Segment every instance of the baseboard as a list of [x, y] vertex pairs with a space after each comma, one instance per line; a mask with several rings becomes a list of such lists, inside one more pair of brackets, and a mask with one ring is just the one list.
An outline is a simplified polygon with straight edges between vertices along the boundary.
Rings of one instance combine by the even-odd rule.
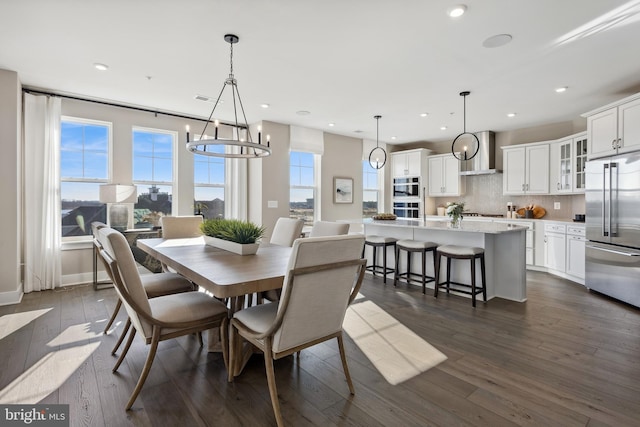
[[20, 303], [24, 294], [22, 288], [22, 284], [19, 284], [17, 289], [14, 291], [4, 292], [0, 292], [0, 306], [16, 304]]

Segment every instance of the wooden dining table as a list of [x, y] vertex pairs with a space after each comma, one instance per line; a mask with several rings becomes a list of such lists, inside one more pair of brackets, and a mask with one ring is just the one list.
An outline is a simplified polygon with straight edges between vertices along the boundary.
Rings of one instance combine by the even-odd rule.
[[[228, 299], [230, 315], [243, 308], [247, 297], [263, 291], [278, 289], [282, 287], [292, 248], [262, 243], [255, 255], [240, 255], [207, 245], [203, 237], [191, 238], [165, 239], [157, 238], [138, 240], [137, 246], [191, 281], [220, 299]], [[209, 333], [209, 351], [215, 351], [219, 341], [217, 334]], [[246, 361], [242, 360], [234, 374], [237, 375]], [[246, 351], [242, 359], [249, 358]]]

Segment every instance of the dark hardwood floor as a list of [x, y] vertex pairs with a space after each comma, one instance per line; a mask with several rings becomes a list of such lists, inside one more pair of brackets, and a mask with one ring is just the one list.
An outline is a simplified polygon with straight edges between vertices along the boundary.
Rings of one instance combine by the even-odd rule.
[[[418, 287], [383, 285], [381, 278], [366, 277], [361, 293], [449, 357], [447, 361], [396, 386], [389, 385], [347, 335], [346, 342], [349, 363], [356, 390], [355, 396], [350, 396], [344, 379], [335, 339], [302, 352], [299, 360], [292, 356], [276, 362], [276, 376], [283, 415], [288, 425], [421, 426], [496, 426], [519, 425], [560, 426], [640, 426], [640, 310], [588, 291], [584, 287], [544, 273], [528, 272], [528, 302], [518, 303], [496, 299], [472, 309], [469, 298], [423, 295]], [[0, 307], [0, 403], [13, 402], [69, 403], [71, 425], [108, 426], [133, 425], [174, 426], [275, 426], [261, 355], [254, 355], [240, 377], [228, 384], [221, 355], [201, 349], [193, 336], [162, 343], [148, 379], [131, 412], [123, 409], [141, 370], [148, 347], [138, 338], [117, 374], [110, 373], [116, 358], [109, 354], [126, 318], [121, 312], [119, 326], [107, 336], [100, 333], [116, 301], [113, 289], [95, 291], [89, 285], [28, 294], [19, 305]]]

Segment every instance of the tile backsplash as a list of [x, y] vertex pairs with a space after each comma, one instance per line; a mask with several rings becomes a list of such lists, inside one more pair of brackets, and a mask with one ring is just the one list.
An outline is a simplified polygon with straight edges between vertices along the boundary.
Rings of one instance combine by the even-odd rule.
[[[540, 195], [506, 196], [502, 194], [503, 182], [503, 175], [499, 173], [490, 175], [479, 175], [463, 176], [462, 179], [466, 181], [466, 188], [465, 195], [460, 197], [440, 197], [434, 198], [436, 206], [442, 206], [451, 201], [463, 201], [467, 211], [489, 214], [506, 214], [508, 201], [512, 203], [518, 209], [530, 204], [541, 206], [547, 211], [544, 219], [568, 220], [574, 218], [574, 214], [585, 214], [585, 202], [583, 194], [575, 195]], [[559, 202], [561, 208], [557, 210], [554, 209], [554, 202]]]

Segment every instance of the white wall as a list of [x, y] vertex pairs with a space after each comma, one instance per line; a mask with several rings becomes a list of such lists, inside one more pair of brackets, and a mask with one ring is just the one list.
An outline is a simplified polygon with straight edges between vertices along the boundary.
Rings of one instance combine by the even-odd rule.
[[21, 114], [22, 108], [21, 85], [16, 72], [0, 70], [0, 149], [3, 153], [0, 157], [0, 197], [4, 208], [0, 210], [0, 233], [2, 240], [0, 247], [0, 305], [15, 303], [20, 301], [22, 294], [22, 284], [21, 263], [22, 241], [21, 236], [22, 224], [21, 220], [22, 214], [21, 177], [22, 173], [21, 132]]

